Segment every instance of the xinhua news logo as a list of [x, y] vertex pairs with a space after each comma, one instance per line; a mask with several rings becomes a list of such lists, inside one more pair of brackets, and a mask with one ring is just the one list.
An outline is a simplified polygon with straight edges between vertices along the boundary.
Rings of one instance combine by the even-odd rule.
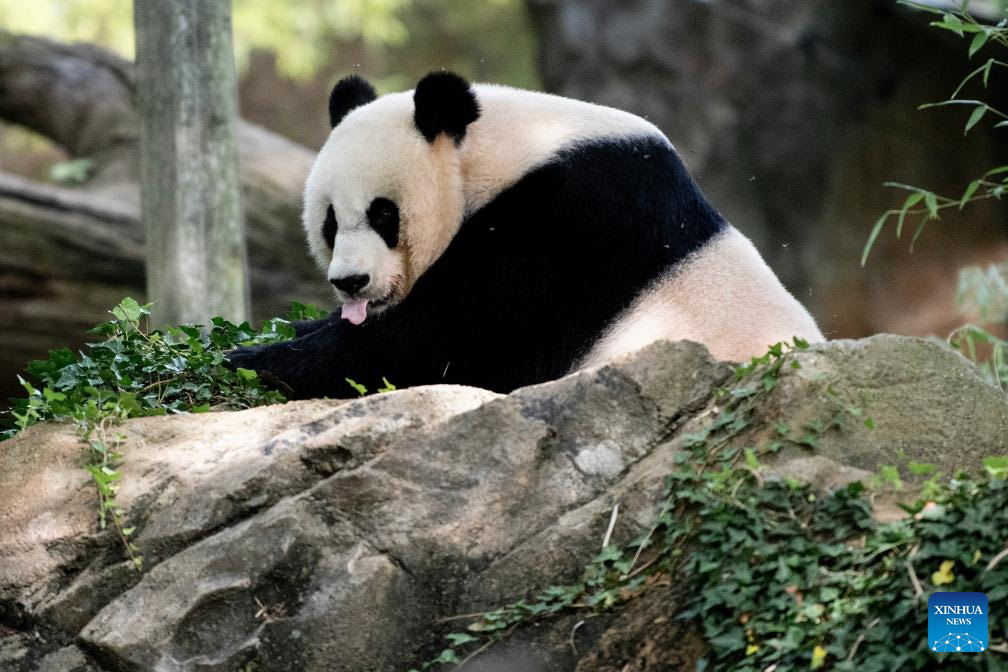
[[989, 632], [988, 627], [988, 601], [985, 593], [975, 592], [936, 592], [930, 595], [928, 602], [928, 646], [933, 652], [976, 653], [982, 652], [987, 648]]

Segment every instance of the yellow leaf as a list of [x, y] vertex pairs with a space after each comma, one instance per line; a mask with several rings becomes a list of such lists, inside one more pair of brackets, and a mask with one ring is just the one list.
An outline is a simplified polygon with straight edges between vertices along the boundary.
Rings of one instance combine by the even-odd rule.
[[946, 560], [941, 563], [939, 570], [933, 573], [931, 577], [932, 584], [937, 586], [949, 584], [955, 580], [955, 576], [951, 570], [955, 566], [955, 561], [951, 560]]
[[752, 655], [759, 651], [759, 646], [755, 644], [749, 644], [746, 649], [746, 656]]
[[811, 669], [818, 669], [824, 665], [827, 654], [827, 650], [820, 645], [816, 645], [813, 649], [812, 654]]

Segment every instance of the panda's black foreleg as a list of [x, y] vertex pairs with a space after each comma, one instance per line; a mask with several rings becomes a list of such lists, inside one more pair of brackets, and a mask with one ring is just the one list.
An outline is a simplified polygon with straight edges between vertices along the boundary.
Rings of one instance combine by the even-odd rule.
[[337, 317], [335, 321], [326, 318], [301, 324], [306, 326], [298, 337], [286, 342], [268, 345], [235, 348], [227, 354], [227, 365], [231, 368], [243, 368], [257, 371], [264, 382], [279, 389], [292, 399], [323, 397], [339, 398], [355, 396], [355, 391], [344, 381], [351, 369], [346, 348], [340, 347], [341, 326]]

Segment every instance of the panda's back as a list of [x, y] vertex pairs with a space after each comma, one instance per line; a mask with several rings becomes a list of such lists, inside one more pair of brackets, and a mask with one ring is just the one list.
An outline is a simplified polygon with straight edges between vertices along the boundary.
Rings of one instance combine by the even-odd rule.
[[462, 148], [464, 188], [469, 210], [474, 211], [487, 203], [513, 184], [547, 162], [555, 161], [572, 148], [625, 140], [641, 140], [674, 150], [670, 142], [658, 128], [643, 118], [622, 110], [545, 93], [528, 91], [490, 84], [474, 85], [480, 103], [481, 117], [471, 125]]
[[[530, 162], [531, 167], [474, 207], [440, 259], [420, 278], [407, 302], [427, 307], [429, 324], [451, 324], [464, 314], [466, 330], [446, 334], [439, 344], [452, 356], [446, 381], [464, 383], [480, 374], [482, 385], [502, 390], [562, 376], [592, 352], [608, 328], [659, 280], [729, 227], [719, 214], [707, 203], [664, 135], [640, 119], [632, 132], [595, 135], [555, 133], [552, 137], [566, 136], [560, 146]], [[505, 353], [488, 383], [487, 353]], [[558, 123], [569, 129], [573, 123], [563, 116]], [[439, 313], [446, 304], [454, 315]], [[483, 155], [484, 163], [499, 158]]]
[[[628, 112], [560, 97], [493, 86], [477, 87], [483, 111], [463, 147], [463, 167], [470, 213], [445, 256], [446, 265], [480, 259], [479, 267], [466, 268], [465, 274], [493, 279], [485, 304], [494, 306], [475, 325], [502, 334], [498, 347], [536, 364], [528, 381], [506, 381], [501, 389], [558, 376], [574, 368], [597, 364], [660, 339], [689, 339], [704, 343], [718, 358], [738, 360], [763, 352], [768, 344], [797, 335], [816, 342], [822, 338], [809, 314], [789, 294], [750, 243], [707, 202], [667, 138], [651, 123]], [[493, 326], [505, 314], [509, 329]]]

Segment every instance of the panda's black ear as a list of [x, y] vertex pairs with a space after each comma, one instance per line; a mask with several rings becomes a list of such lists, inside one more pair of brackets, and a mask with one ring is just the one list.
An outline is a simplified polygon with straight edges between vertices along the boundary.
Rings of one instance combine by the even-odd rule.
[[433, 142], [440, 133], [445, 133], [457, 143], [461, 141], [465, 134], [467, 125], [479, 118], [480, 112], [475, 94], [466, 80], [455, 74], [443, 71], [430, 73], [420, 80], [415, 89], [414, 96], [415, 111], [414, 120], [418, 129], [429, 142]]
[[355, 108], [375, 100], [377, 96], [375, 89], [364, 79], [356, 75], [351, 75], [342, 79], [334, 86], [329, 99], [329, 111], [331, 128], [335, 128], [346, 115]]

